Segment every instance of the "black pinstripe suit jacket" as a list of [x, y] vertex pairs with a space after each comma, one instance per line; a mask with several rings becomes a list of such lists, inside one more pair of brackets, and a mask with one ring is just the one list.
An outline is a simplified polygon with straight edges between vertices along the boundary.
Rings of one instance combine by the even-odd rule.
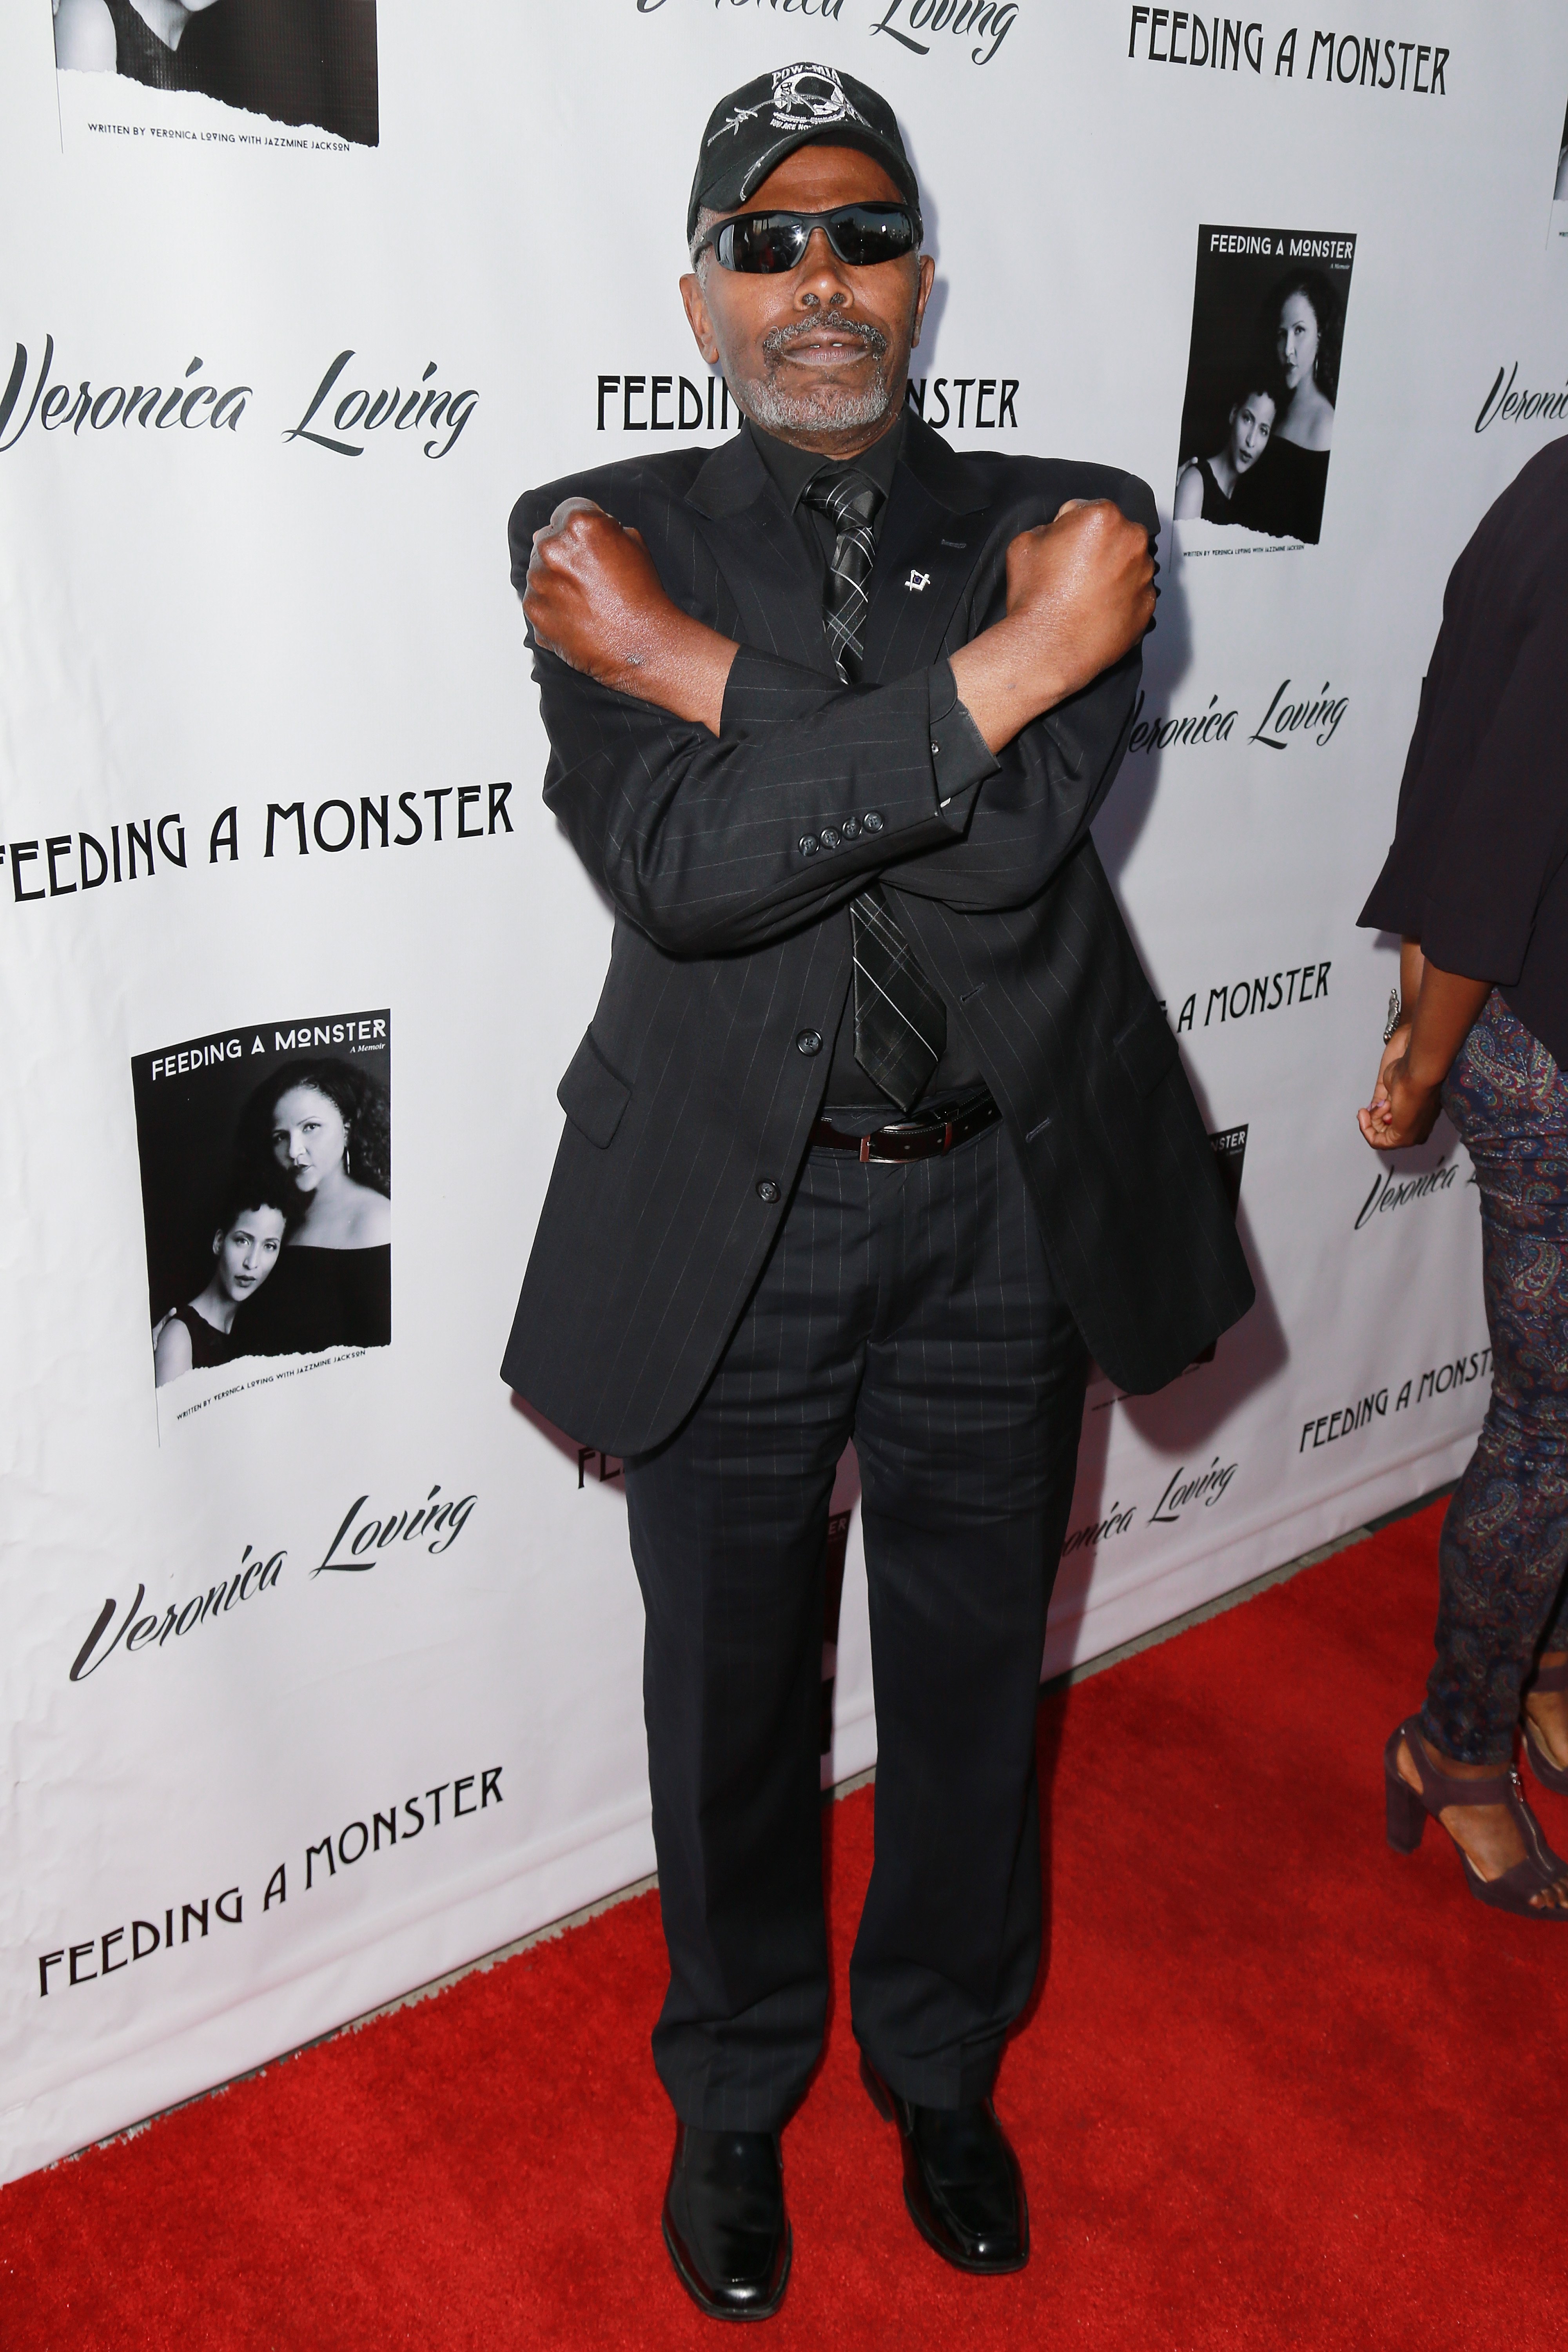
[[[534, 669], [551, 747], [543, 796], [617, 911], [608, 974], [595, 1014], [558, 1090], [567, 1119], [501, 1370], [514, 1388], [578, 1440], [620, 1454], [646, 1451], [671, 1433], [700, 1397], [782, 1221], [831, 1058], [796, 1049], [805, 1032], [833, 1040], [852, 976], [848, 924], [823, 920], [879, 874], [923, 964], [969, 1035], [1026, 1171], [1054, 1276], [1100, 1366], [1131, 1391], [1159, 1388], [1250, 1305], [1253, 1288], [1173, 1035], [1142, 970], [1088, 831], [1124, 751], [1142, 657], [1137, 651], [1016, 738], [994, 775], [939, 808], [929, 721], [931, 667], [1003, 614], [1006, 543], [1072, 497], [1108, 497], [1153, 530], [1157, 516], [1146, 485], [1115, 470], [1055, 461], [955, 454], [912, 413], [879, 541], [860, 684], [841, 685], [826, 651], [818, 583], [784, 502], [745, 436], [712, 452], [676, 449], [567, 478], [524, 495], [510, 517], [512, 577], [521, 592], [533, 533], [565, 495], [586, 495], [642, 533], [668, 592], [688, 611], [738, 641], [719, 735], [595, 683], [535, 648]], [[863, 823], [837, 850], [816, 845], [852, 814]]]

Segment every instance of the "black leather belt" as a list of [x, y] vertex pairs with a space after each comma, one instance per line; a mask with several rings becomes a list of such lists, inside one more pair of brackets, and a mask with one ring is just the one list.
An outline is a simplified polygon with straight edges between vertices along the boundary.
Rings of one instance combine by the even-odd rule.
[[903, 1162], [946, 1153], [999, 1121], [1002, 1113], [988, 1093], [978, 1100], [955, 1108], [952, 1115], [929, 1117], [890, 1124], [866, 1135], [851, 1134], [835, 1128], [828, 1118], [819, 1118], [810, 1131], [809, 1146], [855, 1152], [863, 1163]]

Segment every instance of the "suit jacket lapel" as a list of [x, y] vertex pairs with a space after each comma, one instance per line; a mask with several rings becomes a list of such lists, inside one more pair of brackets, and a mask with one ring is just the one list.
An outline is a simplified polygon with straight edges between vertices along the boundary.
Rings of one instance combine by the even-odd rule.
[[697, 510], [699, 529], [736, 602], [741, 642], [831, 677], [837, 676], [822, 622], [821, 592], [795, 523], [766, 467], [743, 435], [717, 449], [700, 471], [686, 497]]
[[910, 675], [937, 660], [952, 612], [973, 571], [984, 537], [984, 490], [974, 473], [911, 410], [871, 578], [862, 676], [869, 683]]

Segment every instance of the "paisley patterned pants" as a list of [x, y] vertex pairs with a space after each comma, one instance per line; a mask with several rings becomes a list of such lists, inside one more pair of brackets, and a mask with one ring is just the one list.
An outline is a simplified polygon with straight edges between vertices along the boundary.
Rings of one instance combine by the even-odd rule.
[[1420, 1727], [1437, 1748], [1458, 1761], [1501, 1765], [1510, 1759], [1522, 1689], [1542, 1650], [1568, 1649], [1565, 1564], [1568, 1560], [1568, 1082], [1549, 1053], [1494, 991], [1468, 1034], [1444, 1087], [1445, 1108], [1473, 1161], [1480, 1191], [1485, 1295], [1495, 1383], [1477, 1448], [1447, 1510], [1440, 1538], [1440, 1592], [1436, 1649]]

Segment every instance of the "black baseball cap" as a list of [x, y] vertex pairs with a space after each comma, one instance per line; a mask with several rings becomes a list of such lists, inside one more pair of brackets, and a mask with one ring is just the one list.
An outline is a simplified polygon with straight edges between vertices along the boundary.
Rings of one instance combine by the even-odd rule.
[[800, 63], [766, 72], [721, 100], [710, 115], [703, 134], [689, 207], [687, 240], [693, 236], [701, 207], [725, 214], [740, 208], [787, 154], [806, 143], [820, 142], [858, 148], [880, 163], [918, 212], [920, 192], [893, 110], [880, 95], [853, 76], [820, 64]]

